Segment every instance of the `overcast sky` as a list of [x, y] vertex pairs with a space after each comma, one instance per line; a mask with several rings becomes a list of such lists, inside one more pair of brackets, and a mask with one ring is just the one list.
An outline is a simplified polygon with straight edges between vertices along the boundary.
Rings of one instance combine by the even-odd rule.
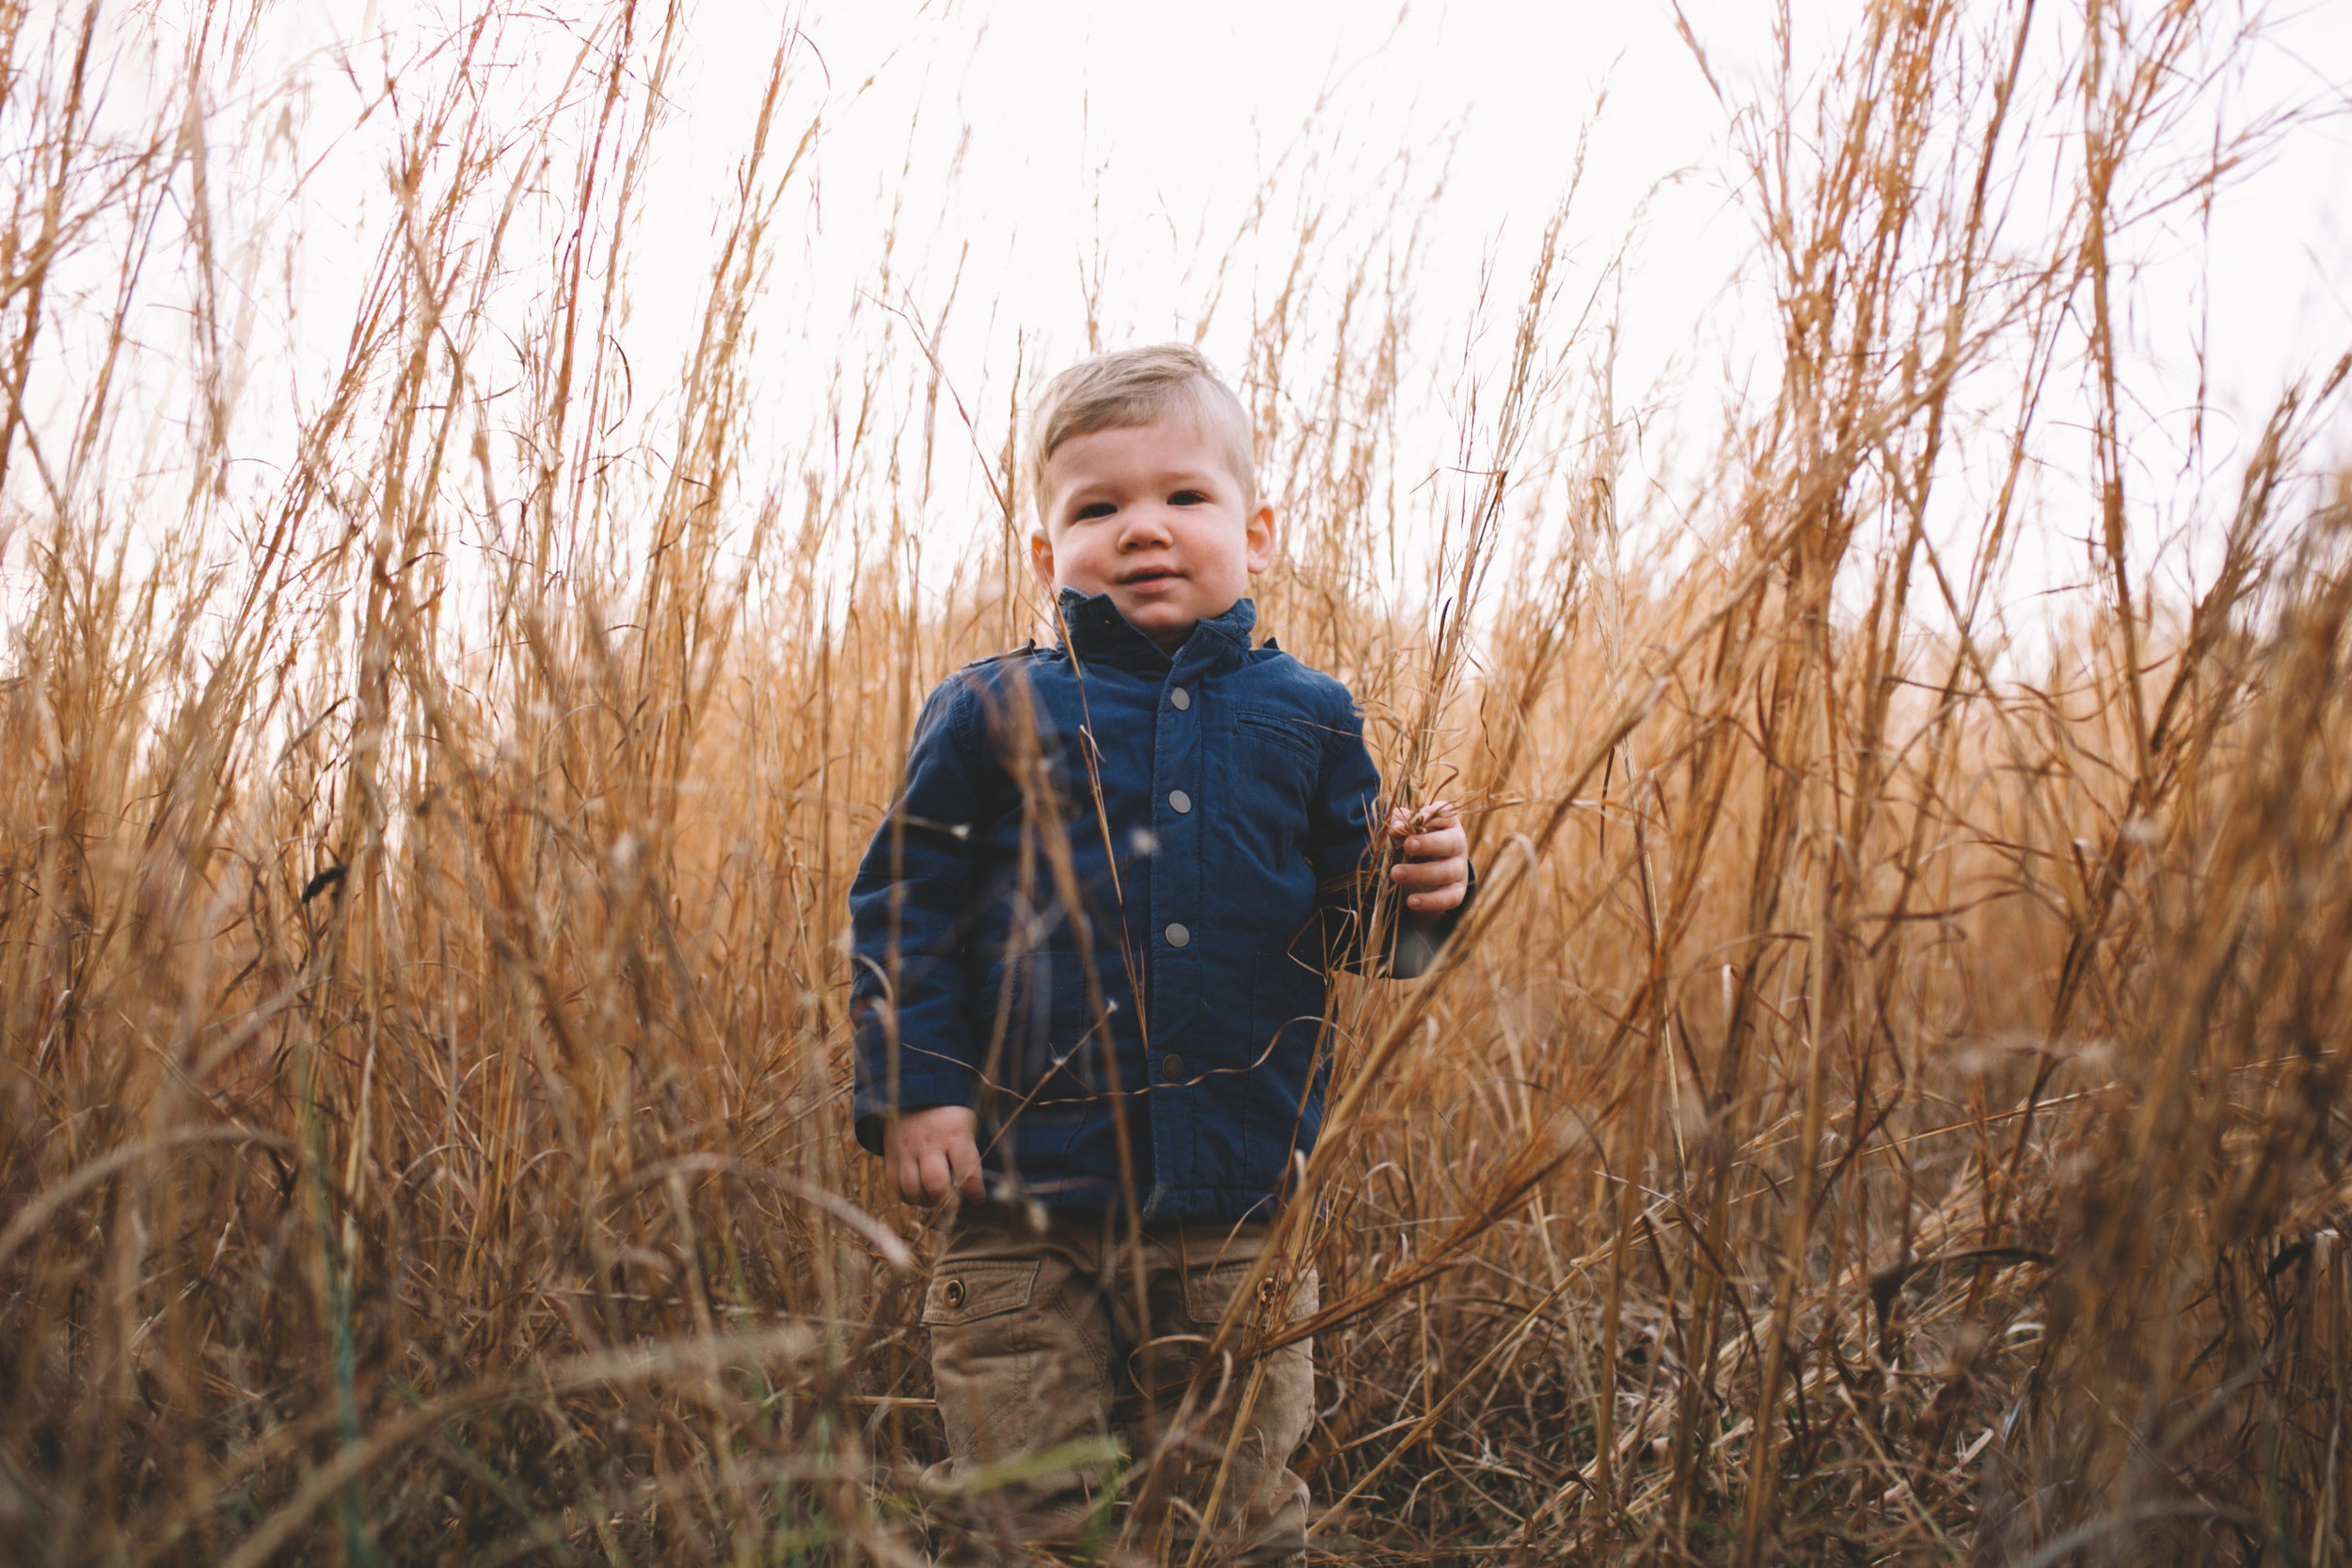
[[[1769, 285], [1731, 286], [1758, 231], [1740, 161], [1737, 109], [1768, 95], [1775, 45], [1761, 0], [1683, 0], [1703, 69], [1668, 0], [1437, 0], [1400, 8], [1345, 0], [1212, 0], [1181, 8], [1035, 0], [951, 4], [862, 0], [810, 7], [800, 20], [818, 70], [825, 124], [801, 230], [782, 246], [782, 288], [805, 291], [812, 353], [856, 355], [874, 320], [843, 325], [842, 302], [863, 293], [933, 314], [961, 277], [942, 358], [970, 396], [1007, 372], [1016, 339], [1047, 368], [1082, 352], [1086, 283], [1099, 283], [1106, 343], [1186, 335], [1244, 211], [1270, 178], [1292, 208], [1268, 216], [1273, 244], [1241, 249], [1207, 348], [1230, 367], [1248, 329], [1250, 299], [1279, 277], [1302, 199], [1360, 215], [1381, 212], [1395, 186], [1437, 215], [1414, 285], [1421, 349], [1454, 356], [1488, 277], [1506, 327], [1540, 229], [1583, 170], [1567, 226], [1570, 299], [1599, 289], [1617, 325], [1620, 395], [1703, 436], [1752, 363], [1773, 349]], [[2342, 114], [2352, 71], [2352, 0], [2269, 6], [2264, 38], [2224, 78], [2213, 102], [2230, 131], [2285, 107], [2338, 111], [2276, 141], [2264, 163], [2238, 175], [2206, 222], [2191, 208], [2165, 214], [2121, 240], [2130, 384], [2148, 426], [2137, 439], [2148, 527], [2169, 535], [2225, 510], [2241, 451], [2282, 387], [2352, 347], [2352, 129]], [[698, 14], [685, 100], [695, 136], [667, 144], [675, 175], [664, 197], [690, 209], [720, 165], [695, 165], [695, 147], [734, 147], [777, 29], [771, 7], [711, 1]], [[1857, 16], [1854, 0], [1798, 0], [1792, 54], [1804, 77]], [[2174, 447], [2190, 430], [2201, 344], [2208, 356], [2205, 488], [2174, 470]], [[2080, 24], [2078, 7], [2045, 3], [2036, 17], [2037, 45], [2054, 80]], [[1433, 382], [1416, 440], [1441, 466], [1459, 411]], [[2026, 578], [2051, 584], [2084, 570], [2085, 553], [2061, 539]], [[898, 235], [892, 290], [876, 287], [872, 261], [885, 222]], [[2088, 462], [2066, 451], [2054, 483], [2087, 487]], [[2174, 150], [2194, 159], [2213, 126], [2200, 123]], [[665, 273], [658, 240], [640, 279]], [[687, 245], [690, 224], [649, 225]], [[2216, 18], [2252, 13], [2215, 0]]]
[[[670, 384], [661, 365], [690, 346], [723, 210], [778, 40], [797, 22], [800, 43], [781, 117], [787, 139], [815, 117], [822, 129], [779, 223], [757, 363], [764, 451], [785, 476], [836, 366], [852, 375], [896, 328], [892, 310], [931, 321], [956, 296], [940, 359], [955, 386], [983, 410], [1020, 354], [1032, 374], [1084, 352], [1089, 288], [1105, 343], [1190, 336], [1221, 266], [1227, 281], [1204, 345], [1230, 369], [1311, 214], [1361, 252], [1391, 240], [1391, 220], [1430, 219], [1412, 291], [1415, 352], [1430, 364], [1461, 356], [1488, 287], [1486, 351], [1503, 339], [1540, 231], [1583, 169], [1566, 225], [1565, 299], [1595, 298], [1618, 329], [1618, 395], [1702, 437], [1773, 346], [1769, 279], [1740, 272], [1758, 232], [1736, 113], [1767, 94], [1774, 46], [1763, 0], [1682, 0], [1702, 66], [1670, 0], [1431, 0], [1401, 8], [1346, 0], [1199, 0], [1184, 7], [1051, 0], [822, 0], [790, 11], [766, 0], [706, 0], [693, 10], [628, 263], [628, 356], [639, 390]], [[2279, 389], [2352, 345], [2352, 126], [2343, 113], [2352, 71], [2352, 0], [2296, 0], [2269, 7], [2266, 35], [2217, 86], [2222, 125], [2232, 129], [2285, 107], [2338, 111], [2279, 140], [2264, 163], [2238, 175], [2210, 216], [2179, 210], [2125, 236], [2130, 382], [2154, 435], [2139, 451], [2166, 488], [2164, 441], [2188, 429], [2199, 345], [2209, 354], [2209, 479], [2225, 491], [2230, 450], [2256, 428]], [[323, 0], [270, 12], [303, 121], [298, 189], [239, 194], [246, 213], [295, 233], [293, 338], [279, 356], [257, 337], [256, 404], [315, 404], [295, 384], [333, 372], [367, 266], [394, 210], [384, 178], [397, 121], [373, 103], [386, 73], [427, 70], [419, 54], [469, 7], [381, 0]], [[1460, 378], [1433, 374], [1415, 400], [1398, 461], [1434, 470], [1449, 461]], [[286, 88], [260, 68], [215, 107], [215, 142], [266, 144]], [[569, 62], [561, 8], [518, 35], [502, 81], [522, 93]], [[1797, 0], [1792, 56], [1804, 78], [1859, 13], [1858, 0]], [[2078, 4], [2041, 0], [2035, 36], [2054, 72], [2079, 21]], [[1256, 244], [1232, 243], [1253, 200], [1276, 193]], [[967, 505], [979, 465], [970, 464], [942, 510]], [[1327, 316], [1339, 278], [1309, 278]], [[1969, 25], [1999, 15], [1990, 3], [1962, 8]], [[2233, 0], [2209, 0], [2214, 18], [2246, 14]]]
[[[1013, 0], [993, 5], [865, 0], [810, 8], [803, 24], [832, 83], [827, 138], [818, 153], [824, 224], [860, 238], [893, 198], [905, 199], [904, 239], [974, 245], [965, 297], [989, 299], [1034, 331], [1067, 331], [1083, 268], [1099, 253], [1122, 328], [1175, 328], [1183, 292], [1169, 278], [1200, 268], [1239, 209], [1285, 153], [1329, 148], [1319, 184], [1343, 208], [1409, 150], [1431, 179], [1445, 166], [1444, 224], [1425, 277], [1437, 295], [1473, 285], [1481, 257], [1523, 264], [1534, 233], [1565, 193], [1582, 138], [1585, 174], [1570, 228], [1581, 263], [1596, 267], [1626, 245], [1640, 264], [1625, 313], [1629, 352], [1643, 368], [1687, 341], [1692, 323], [1753, 236], [1728, 121], [1664, 0], [1438, 0], [1404, 8], [1349, 0], [1215, 0], [1181, 7]], [[2298, 132], [2228, 197], [2213, 228], [2212, 341], [2219, 396], [2265, 404], [2280, 380], [2352, 341], [2347, 127], [2341, 121]], [[2352, 77], [2352, 5], [2342, 0], [2270, 6], [2269, 38], [2227, 89], [2240, 119], [2286, 103], [2339, 104]], [[1770, 8], [1757, 0], [1685, 0], [1682, 10], [1730, 98], [1762, 91], [1771, 59]], [[768, 6], [709, 4], [695, 26], [701, 48], [714, 48], [712, 106], [745, 98], [765, 50], [727, 51], [719, 40], [766, 40], [774, 28]], [[1798, 0], [1798, 57], [1825, 45], [1859, 8], [1848, 0]], [[2042, 31], [2057, 44], [2073, 24], [2075, 7], [2043, 5]], [[2185, 325], [2178, 318], [2140, 324], [2153, 351]]]

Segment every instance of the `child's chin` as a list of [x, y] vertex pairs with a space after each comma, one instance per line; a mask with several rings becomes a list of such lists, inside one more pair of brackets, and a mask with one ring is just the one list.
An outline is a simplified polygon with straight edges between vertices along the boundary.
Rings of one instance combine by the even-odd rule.
[[1188, 629], [1200, 617], [1188, 607], [1159, 598], [1151, 598], [1120, 607], [1126, 618], [1139, 629], [1151, 632]]
[[1192, 610], [1165, 603], [1147, 603], [1132, 607], [1121, 607], [1124, 616], [1134, 627], [1165, 650], [1171, 652], [1186, 639], [1199, 618]]

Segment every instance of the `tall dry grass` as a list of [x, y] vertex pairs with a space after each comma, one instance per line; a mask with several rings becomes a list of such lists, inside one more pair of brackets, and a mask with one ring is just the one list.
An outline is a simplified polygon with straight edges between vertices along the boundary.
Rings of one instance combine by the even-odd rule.
[[[2283, 396], [2217, 525], [2167, 544], [2124, 333], [2118, 235], [2203, 198], [2256, 142], [2181, 143], [2239, 39], [2215, 7], [1880, 2], [1820, 71], [1739, 112], [1778, 353], [1667, 496], [1645, 497], [1597, 307], [1551, 232], [1515, 302], [1506, 359], [1471, 391], [1458, 451], [1413, 451], [1414, 245], [1309, 213], [1287, 282], [1256, 305], [1245, 377], [1291, 549], [1260, 598], [1283, 644], [1355, 686], [1399, 797], [1470, 801], [1485, 888], [1441, 974], [1399, 987], [1343, 982], [1330, 1121], [1282, 1243], [1320, 1265], [1324, 1411], [1308, 1453], [1327, 1553], [1363, 1561], [2341, 1562], [2347, 1342], [2342, 996], [2352, 942], [2352, 500], [2312, 464], [2343, 375]], [[802, 454], [760, 451], [753, 325], [814, 146], [788, 34], [711, 251], [692, 352], [659, 397], [626, 360], [629, 247], [686, 16], [628, 3], [567, 22], [494, 3], [422, 41], [370, 110], [397, 125], [388, 211], [335, 364], [272, 404], [253, 317], [276, 253], [207, 139], [253, 66], [267, 11], [115, 12], [0, 8], [0, 119], [13, 193], [0, 235], [8, 650], [0, 724], [0, 1553], [24, 1563], [914, 1561], [936, 1433], [912, 1317], [930, 1223], [891, 1204], [847, 1136], [843, 893], [930, 682], [1034, 622], [1012, 550], [1021, 365], [967, 404], [913, 315], [861, 317], [874, 352], [830, 368], [832, 427]], [[2082, 537], [2092, 574], [2020, 622], [2021, 538]], [[996, 515], [926, 531], [934, 470], [984, 469]], [[241, 154], [294, 168], [313, 152], [295, 116]], [[156, 88], [133, 114], [117, 79], [136, 59]]]

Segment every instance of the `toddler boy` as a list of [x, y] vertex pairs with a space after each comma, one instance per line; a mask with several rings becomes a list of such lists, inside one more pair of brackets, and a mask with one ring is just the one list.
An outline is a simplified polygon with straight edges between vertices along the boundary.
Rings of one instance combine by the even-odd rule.
[[[872, 841], [852, 888], [857, 1135], [910, 1203], [959, 1200], [924, 1305], [937, 1394], [957, 1473], [1128, 1431], [1136, 1462], [1168, 1478], [1180, 1538], [1207, 1526], [1220, 1560], [1279, 1561], [1305, 1548], [1306, 1485], [1286, 1467], [1311, 1420], [1311, 1358], [1304, 1340], [1273, 1353], [1253, 1401], [1237, 1368], [1195, 1379], [1199, 1355], [1265, 1240], [1268, 1220], [1322, 1121], [1327, 965], [1357, 962], [1376, 884], [1371, 816], [1381, 786], [1347, 689], [1252, 637], [1248, 578], [1274, 561], [1277, 521], [1256, 492], [1247, 413], [1197, 351], [1174, 344], [1106, 355], [1069, 369], [1047, 387], [1031, 447], [1039, 516], [1031, 563], [1057, 596], [1060, 642], [968, 665], [933, 690], [919, 719], [899, 799]], [[1413, 942], [1397, 943], [1399, 968], [1443, 938], [1468, 892], [1467, 839], [1443, 804], [1386, 821]], [[1086, 1529], [1106, 1470], [1089, 1462], [1049, 1465], [999, 1491], [1025, 1540], [1068, 1541]], [[1265, 1310], [1300, 1317], [1315, 1307], [1313, 1275], [1271, 1284]]]

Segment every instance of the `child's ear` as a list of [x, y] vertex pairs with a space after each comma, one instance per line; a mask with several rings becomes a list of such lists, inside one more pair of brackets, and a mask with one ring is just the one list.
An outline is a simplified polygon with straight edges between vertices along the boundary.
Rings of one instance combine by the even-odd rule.
[[1032, 532], [1029, 542], [1029, 560], [1034, 574], [1041, 585], [1050, 592], [1055, 586], [1055, 567], [1053, 547], [1047, 531], [1041, 528]]
[[1263, 572], [1274, 562], [1279, 540], [1276, 515], [1271, 506], [1261, 504], [1248, 518], [1246, 527], [1248, 570], [1253, 575]]

